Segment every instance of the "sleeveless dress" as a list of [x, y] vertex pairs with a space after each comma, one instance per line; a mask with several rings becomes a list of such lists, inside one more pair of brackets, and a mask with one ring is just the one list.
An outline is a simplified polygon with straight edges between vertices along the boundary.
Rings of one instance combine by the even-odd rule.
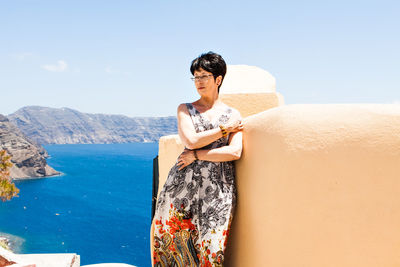
[[[155, 266], [172, 267], [223, 266], [225, 250], [231, 222], [236, 202], [235, 172], [233, 162], [215, 162], [196, 160], [179, 172], [177, 164], [172, 167], [157, 200], [154, 220], [155, 224], [154, 235], [154, 252], [153, 257]], [[213, 123], [196, 110], [192, 104], [186, 104], [196, 131], [200, 132], [215, 128], [228, 121], [236, 110], [228, 106]], [[202, 148], [211, 149], [227, 145], [229, 136], [223, 137]]]

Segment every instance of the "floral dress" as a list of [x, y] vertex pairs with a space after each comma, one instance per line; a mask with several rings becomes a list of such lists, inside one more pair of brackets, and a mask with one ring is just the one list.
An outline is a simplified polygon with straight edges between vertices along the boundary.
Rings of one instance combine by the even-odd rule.
[[[225, 250], [230, 226], [236, 202], [236, 190], [234, 178], [234, 165], [232, 161], [226, 162], [214, 162], [197, 160], [180, 171], [176, 163], [171, 169], [157, 201], [156, 209], [154, 218], [155, 226], [153, 247], [154, 251], [153, 257], [155, 266], [172, 267], [223, 266]], [[200, 132], [215, 128], [227, 122], [236, 111], [228, 106], [215, 122], [210, 121], [194, 108], [192, 104], [186, 104], [196, 131]], [[227, 145], [229, 136], [223, 137], [204, 147], [204, 149], [211, 149]]]

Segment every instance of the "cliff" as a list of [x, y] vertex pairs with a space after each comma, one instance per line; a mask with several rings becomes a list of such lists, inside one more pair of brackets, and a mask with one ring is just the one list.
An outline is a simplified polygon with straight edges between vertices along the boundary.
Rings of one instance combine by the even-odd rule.
[[36, 106], [26, 106], [13, 113], [7, 117], [27, 136], [40, 144], [75, 144], [80, 143], [84, 144], [105, 143], [157, 142], [161, 136], [177, 133], [177, 124], [176, 117], [137, 117], [133, 118], [121, 115], [92, 114], [84, 113], [68, 108], [52, 108]]
[[30, 140], [14, 125], [4, 116], [0, 114], [0, 149], [5, 149], [12, 157], [11, 162], [14, 164], [10, 171], [12, 179], [17, 179], [50, 176], [60, 174], [49, 166], [47, 164], [46, 159], [48, 156], [47, 151], [42, 147]]

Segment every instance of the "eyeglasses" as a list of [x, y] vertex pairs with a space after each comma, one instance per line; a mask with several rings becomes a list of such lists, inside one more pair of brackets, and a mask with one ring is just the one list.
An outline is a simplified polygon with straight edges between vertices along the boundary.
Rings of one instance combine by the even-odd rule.
[[213, 76], [215, 75], [209, 74], [211, 75], [206, 75], [195, 77], [191, 77], [191, 80], [195, 82], [204, 81], [208, 80], [208, 78]]

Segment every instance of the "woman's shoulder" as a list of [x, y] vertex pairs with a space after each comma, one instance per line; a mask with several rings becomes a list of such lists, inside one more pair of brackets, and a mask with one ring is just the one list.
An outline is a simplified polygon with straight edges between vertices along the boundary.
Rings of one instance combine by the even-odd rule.
[[192, 109], [193, 109], [193, 107], [192, 103], [182, 103], [178, 105], [177, 111], [178, 113], [182, 112], [185, 113], [189, 113], [189, 110]]
[[179, 110], [184, 111], [186, 111], [190, 113], [191, 112], [198, 112], [200, 113], [199, 109], [196, 107], [198, 104], [198, 99], [197, 101], [191, 102], [183, 103], [178, 106], [178, 112]]
[[188, 104], [191, 104], [189, 103], [182, 103], [178, 105], [178, 109], [186, 108]]

